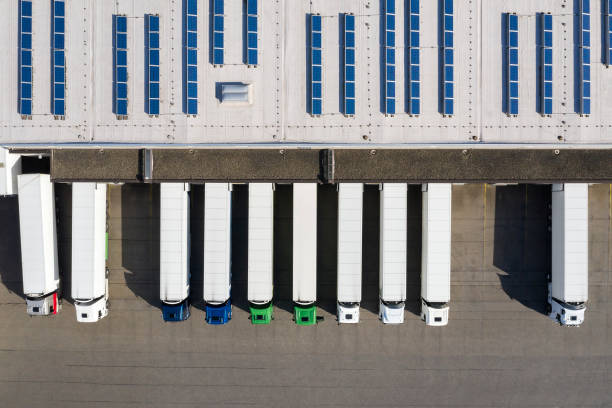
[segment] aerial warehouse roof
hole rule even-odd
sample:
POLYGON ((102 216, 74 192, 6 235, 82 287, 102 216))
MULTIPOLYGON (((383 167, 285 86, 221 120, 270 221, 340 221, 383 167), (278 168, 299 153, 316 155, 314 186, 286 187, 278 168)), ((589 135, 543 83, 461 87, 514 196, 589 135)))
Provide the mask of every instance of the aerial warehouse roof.
POLYGON ((231 228, 231 183, 205 183, 204 222, 204 252, 203 295, 206 306, 206 321, 210 324, 226 324, 231 318, 231 228))
POLYGON ((190 276, 189 263, 190 259, 189 204, 189 195, 190 187, 188 183, 161 183, 160 188, 160 299, 162 303, 162 316, 165 321, 182 321, 189 318, 190 314, 189 294, 190 290, 190 276))
POLYGON ((108 271, 106 267, 107 242, 106 219, 106 184, 90 183, 73 183, 72 190, 72 282, 71 295, 75 302, 77 321, 82 322, 96 322, 108 315, 108 271))
POLYGON ((317 183, 294 183, 293 188, 293 294, 295 321, 298 325, 311 325, 316 323, 316 314, 317 254, 317 183))
POLYGON ((422 244, 421 267, 421 317, 427 325, 436 326, 445 326, 448 322, 450 291, 451 245, 451 217, 452 185, 448 183, 431 183, 422 185, 422 244))
POLYGON ((384 323, 391 324, 403 323, 406 294, 407 231, 407 185, 398 183, 385 183, 381 185, 380 198, 380 259, 379 282, 380 293, 379 312, 379 317, 384 323))
POLYGON ((248 210, 248 299, 250 306, 251 320, 253 324, 268 324, 272 320, 273 314, 273 232, 274 196, 273 185, 269 183, 250 183, 249 187, 248 210))
POLYGON ((338 244, 337 275, 337 318, 339 323, 359 323, 359 310, 361 299, 362 259, 362 233, 363 211, 363 183, 339 183, 338 188, 338 244))
POLYGON ((60 284, 57 251, 56 224, 54 188, 48 174, 23 174, 18 176, 18 196, 23 286, 26 299, 27 311, 28 315, 43 315, 56 314, 60 308, 59 300, 60 284))
POLYGON ((552 269, 548 285, 548 308, 549 317, 563 325, 577 326, 583 322, 588 298, 588 184, 582 183, 568 184, 553 184, 552 191, 552 252, 552 269))

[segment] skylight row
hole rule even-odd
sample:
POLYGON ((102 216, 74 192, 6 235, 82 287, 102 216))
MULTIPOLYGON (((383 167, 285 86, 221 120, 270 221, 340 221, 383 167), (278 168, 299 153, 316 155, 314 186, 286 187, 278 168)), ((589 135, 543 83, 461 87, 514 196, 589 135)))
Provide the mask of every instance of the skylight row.
POLYGON ((518 16, 513 13, 506 13, 506 33, 505 37, 506 45, 506 65, 505 69, 506 75, 506 114, 509 116, 517 116, 519 112, 519 63, 518 40, 518 16))
POLYGON ((602 5, 604 14, 603 16, 604 28, 603 26, 604 38, 604 62, 607 68, 612 64, 612 4, 612 0, 604 0, 602 5))
POLYGON ((310 114, 313 116, 318 116, 322 114, 322 20, 320 15, 311 13, 310 18, 310 103, 310 114))
POLYGON ((184 46, 184 88, 183 92, 184 98, 184 112, 188 115, 197 115, 198 111, 198 99, 197 80, 198 76, 197 63, 197 0, 186 0, 185 14, 184 17, 185 21, 184 46))
POLYGON ((247 29, 246 58, 246 62, 248 66, 258 66, 258 23, 257 0, 247 0, 246 20, 247 19, 246 25, 247 29))
POLYGON ((33 91, 32 87, 33 79, 32 44, 32 4, 31 0, 20 0, 19 6, 20 10, 19 17, 19 63, 19 112, 24 119, 30 119, 32 114, 32 97, 33 91))
POLYGON ((384 17, 383 15, 384 25, 383 52, 384 53, 383 76, 384 85, 383 92, 384 97, 383 102, 383 113, 386 115, 395 115, 395 96, 396 80, 395 76, 396 72, 395 49, 395 16, 395 0, 384 0, 384 17))
POLYGON ((63 119, 65 116, 65 100, 66 78, 65 51, 65 0, 54 0, 53 5, 52 30, 53 34, 52 65, 53 66, 52 73, 52 113, 58 119, 63 119))
POLYGON ((145 110, 149 115, 154 116, 159 115, 160 109, 160 48, 159 15, 146 14, 145 17, 145 47, 146 51, 145 58, 145 110))
POLYGON ((590 68, 591 52, 590 29, 590 0, 579 0, 578 21, 579 19, 578 30, 579 49, 578 52, 578 71, 579 75, 578 82, 579 93, 578 98, 578 113, 585 116, 590 114, 591 106, 591 79, 590 68))
POLYGON ((453 18, 454 14, 453 5, 453 0, 443 0, 443 5, 441 19, 442 17, 441 59, 442 57, 441 94, 441 112, 443 116, 452 116, 454 112, 454 25, 453 18))
POLYGON ((420 114, 420 26, 420 7, 419 0, 410 0, 410 7, 408 16, 407 39, 407 69, 408 77, 407 82, 408 88, 407 105, 409 114, 415 116, 420 114))
POLYGON ((213 0, 213 7, 214 15, 213 13, 212 38, 212 57, 213 65, 218 66, 223 66, 224 62, 224 0, 213 0))
POLYGON ((540 13, 541 43, 539 50, 540 54, 540 114, 548 116, 552 115, 553 99, 553 32, 552 28, 553 24, 553 18, 551 14, 547 13, 540 13))
POLYGON ((113 93, 113 111, 118 119, 126 119, 128 114, 128 77, 127 54, 127 17, 124 15, 113 15, 113 82, 114 86, 113 93))
POLYGON ((355 16, 352 14, 344 14, 344 86, 344 114, 347 116, 353 116, 355 113, 355 104, 356 100, 355 95, 355 16))

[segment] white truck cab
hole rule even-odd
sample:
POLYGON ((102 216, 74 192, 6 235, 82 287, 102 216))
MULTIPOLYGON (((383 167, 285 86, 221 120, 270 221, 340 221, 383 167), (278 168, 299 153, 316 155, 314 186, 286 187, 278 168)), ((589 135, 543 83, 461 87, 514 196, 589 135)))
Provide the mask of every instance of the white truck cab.
POLYGON ((78 322, 92 323, 100 320, 108 315, 109 304, 108 297, 108 279, 106 276, 105 281, 106 290, 104 295, 98 298, 87 301, 82 299, 77 301, 75 299, 75 307, 77 319, 78 322))

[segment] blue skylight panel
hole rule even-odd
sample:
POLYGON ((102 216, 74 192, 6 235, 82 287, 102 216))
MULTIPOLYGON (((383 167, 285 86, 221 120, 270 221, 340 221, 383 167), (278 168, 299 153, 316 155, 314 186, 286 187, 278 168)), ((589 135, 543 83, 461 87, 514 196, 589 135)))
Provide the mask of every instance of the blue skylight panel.
POLYGON ((344 95, 344 114, 347 116, 351 116, 355 115, 355 107, 356 103, 355 90, 355 16, 352 14, 344 14, 344 84, 343 89, 344 95))
POLYGON ((32 114, 32 99, 33 95, 32 82, 33 71, 32 52, 32 2, 29 0, 20 0, 19 7, 20 7, 19 20, 19 77, 18 104, 19 112, 23 119, 30 119, 32 114))
POLYGON ((385 0, 384 17, 384 39, 383 50, 384 64, 383 71, 384 93, 383 110, 385 115, 395 115, 395 83, 396 85, 395 71, 395 0, 385 0))
POLYGON ((322 23, 321 16, 316 14, 311 14, 310 17, 310 64, 310 84, 311 88, 310 109, 310 114, 313 116, 318 116, 322 114, 322 48, 322 23))
POLYGON ((128 113, 128 78, 127 55, 127 17, 123 15, 113 15, 113 60, 114 84, 113 96, 114 100, 113 109, 116 116, 120 119, 127 117, 128 113))
POLYGON ((612 10, 612 0, 604 0, 602 5, 603 9, 603 20, 604 44, 603 43, 604 50, 604 62, 607 68, 612 64, 612 18, 611 14, 612 10))
POLYGON ((419 0, 410 0, 407 32, 408 36, 407 41, 407 71, 408 75, 407 84, 408 88, 407 97, 407 110, 410 115, 419 115, 421 98, 420 91, 420 4, 419 0))
POLYGON ((578 60, 579 81, 578 110, 580 115, 589 115, 591 108, 590 63, 591 59, 590 50, 590 0, 579 0, 579 20, 578 35, 579 45, 578 60))
POLYGON ((506 23, 506 31, 505 35, 506 45, 505 49, 506 53, 506 65, 505 69, 506 75, 506 114, 509 116, 517 116, 519 112, 519 80, 518 41, 518 16, 513 13, 505 13, 506 23))
POLYGON ((453 0, 444 0, 441 18, 442 20, 441 47, 442 59, 441 92, 440 110, 443 116, 450 116, 454 114, 454 62, 453 13, 453 0))
POLYGON ((183 110, 186 115, 197 115, 198 111, 197 70, 197 0, 187 0, 187 5, 184 17, 185 25, 184 63, 183 82, 184 80, 183 97, 183 110))
POLYGON ((160 24, 158 15, 147 14, 145 17, 145 112, 152 116, 159 115, 160 111, 160 77, 159 73, 160 55, 160 35, 159 28, 160 24))
POLYGON ((214 10, 212 31, 213 37, 213 50, 212 57, 214 66, 223 66, 224 62, 224 0, 213 0, 213 10, 214 10))
POLYGON ((53 0, 52 14, 52 43, 53 45, 51 53, 52 65, 53 66, 51 78, 52 84, 51 90, 52 94, 52 102, 51 109, 52 113, 56 119, 64 119, 66 106, 65 99, 66 76, 65 73, 66 68, 65 63, 65 0, 53 0))
POLYGON ((540 58, 540 114, 549 116, 552 114, 553 100, 553 32, 552 28, 553 24, 553 19, 551 14, 545 13, 540 13, 541 43, 539 48, 540 58))
POLYGON ((247 0, 246 6, 246 24, 247 32, 246 39, 247 37, 246 52, 246 62, 248 66, 258 66, 258 21, 257 0, 247 0))

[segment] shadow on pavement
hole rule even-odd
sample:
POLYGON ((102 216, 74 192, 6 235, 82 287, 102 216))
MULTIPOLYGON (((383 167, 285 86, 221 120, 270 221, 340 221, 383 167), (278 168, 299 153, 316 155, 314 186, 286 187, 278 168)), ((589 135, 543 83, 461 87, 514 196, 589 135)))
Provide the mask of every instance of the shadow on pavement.
POLYGON ((337 270, 338 204, 338 194, 336 185, 327 184, 318 186, 317 197, 317 291, 318 307, 333 315, 336 315, 337 289, 337 270))
POLYGON ((232 305, 248 312, 249 306, 247 297, 248 271, 248 184, 235 184, 233 187, 232 197, 231 234, 231 281, 232 287, 231 291, 232 305))
POLYGON ((378 185, 364 185, 363 215, 362 250, 362 298, 361 307, 375 314, 378 314, 379 284, 379 251, 380 235, 379 231, 380 225, 380 195, 378 185))
POLYGON ((18 198, 16 194, 11 196, 0 196, 0 220, 2 220, 2 228, 0 228, 0 278, 5 287, 11 292, 25 298, 23 292, 22 275, 20 234, 19 215, 18 198))
POLYGON ((274 305, 283 310, 293 313, 292 269, 293 227, 292 223, 293 207, 293 187, 290 185, 282 185, 280 184, 275 186, 274 201, 274 214, 273 273, 274 295, 274 305))
POLYGON ((421 281, 421 252, 422 230, 422 198, 421 185, 409 185, 407 195, 407 257, 406 298, 405 309, 414 314, 420 317, 421 281))
POLYGON ((547 284, 546 275, 550 272, 551 264, 551 238, 549 228, 549 210, 551 199, 551 192, 550 185, 520 185, 516 186, 497 186, 495 194, 495 216, 493 265, 506 273, 498 275, 503 289, 511 299, 515 299, 525 306, 540 313, 545 313, 545 306, 547 294, 547 284))
POLYGON ((71 295, 72 269, 71 271, 72 257, 72 184, 62 183, 55 183, 54 186, 56 200, 57 236, 58 260, 59 271, 63 301, 73 304, 74 302, 71 295))
POLYGON ((122 246, 122 266, 125 270, 124 275, 126 284, 135 295, 143 299, 153 306, 161 308, 161 303, 159 297, 159 232, 160 228, 159 219, 159 184, 125 184, 121 188, 122 246))

